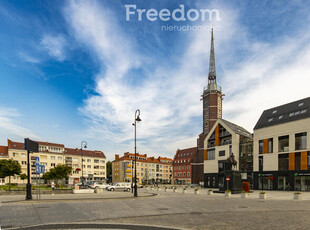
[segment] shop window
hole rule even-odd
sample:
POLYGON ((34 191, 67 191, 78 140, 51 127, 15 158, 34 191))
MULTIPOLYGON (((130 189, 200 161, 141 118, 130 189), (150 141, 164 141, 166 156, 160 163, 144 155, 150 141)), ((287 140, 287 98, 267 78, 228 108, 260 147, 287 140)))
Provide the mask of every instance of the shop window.
POLYGON ((289 151, 289 137, 287 134, 286 136, 282 136, 278 138, 278 151, 281 152, 285 152, 289 151))
POLYGON ((259 154, 262 154, 263 152, 263 140, 259 140, 259 154))
POLYGON ((278 163, 279 171, 287 171, 289 166, 289 158, 288 154, 279 154, 278 157, 278 163))
POLYGON ((307 148, 307 134, 308 133, 305 132, 301 133, 295 134, 295 149, 298 150, 302 150, 307 148))

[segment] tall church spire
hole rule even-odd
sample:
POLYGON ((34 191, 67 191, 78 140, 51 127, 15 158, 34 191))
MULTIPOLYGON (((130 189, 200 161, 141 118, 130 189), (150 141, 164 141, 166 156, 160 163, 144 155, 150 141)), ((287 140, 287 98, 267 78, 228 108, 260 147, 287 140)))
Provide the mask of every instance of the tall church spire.
POLYGON ((211 34, 211 45, 210 52, 209 69, 209 75, 208 73, 209 84, 211 81, 215 81, 216 84, 216 77, 215 60, 214 43, 213 33, 213 29, 212 27, 211 34))

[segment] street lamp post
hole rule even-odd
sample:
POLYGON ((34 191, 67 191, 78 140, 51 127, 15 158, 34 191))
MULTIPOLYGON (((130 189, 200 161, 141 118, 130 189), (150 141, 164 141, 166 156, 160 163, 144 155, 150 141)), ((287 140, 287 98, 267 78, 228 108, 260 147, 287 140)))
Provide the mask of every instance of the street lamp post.
POLYGON ((82 151, 83 147, 86 148, 87 148, 87 142, 86 141, 82 141, 81 144, 81 150, 80 148, 81 152, 81 163, 82 177, 82 186, 84 186, 84 182, 83 169, 83 155, 82 151))
POLYGON ((134 184, 135 182, 134 189, 134 195, 135 197, 139 196, 137 194, 137 184, 136 175, 137 177, 136 170, 137 172, 136 167, 136 154, 137 156, 136 147, 136 122, 140 122, 141 120, 139 116, 140 116, 140 111, 138 108, 135 112, 135 116, 134 123, 132 124, 135 128, 135 171, 134 184))
POLYGON ((131 161, 131 191, 133 194, 133 167, 134 169, 133 165, 133 161, 131 161))

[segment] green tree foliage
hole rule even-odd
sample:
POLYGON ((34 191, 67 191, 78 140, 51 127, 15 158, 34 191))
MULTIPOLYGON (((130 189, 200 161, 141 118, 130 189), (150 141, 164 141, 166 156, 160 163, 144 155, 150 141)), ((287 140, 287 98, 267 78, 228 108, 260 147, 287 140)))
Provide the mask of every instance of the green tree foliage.
POLYGON ((43 175, 43 177, 45 180, 60 179, 66 178, 67 180, 68 176, 72 173, 72 167, 67 165, 61 164, 60 164, 53 168, 52 168, 47 172, 43 175))
POLYGON ((24 180, 28 178, 28 176, 24 173, 22 174, 20 174, 20 179, 24 181, 24 180))
POLYGON ((11 176, 18 175, 21 173, 21 166, 18 161, 12 160, 14 159, 11 159, 7 160, 0 160, 0 178, 10 177, 9 178, 9 191, 11 188, 11 176))

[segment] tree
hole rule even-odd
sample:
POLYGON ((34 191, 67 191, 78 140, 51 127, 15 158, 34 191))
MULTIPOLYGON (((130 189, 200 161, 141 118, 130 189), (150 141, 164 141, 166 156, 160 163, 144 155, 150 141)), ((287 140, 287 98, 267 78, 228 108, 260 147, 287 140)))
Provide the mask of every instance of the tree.
POLYGON ((112 181, 112 162, 110 161, 109 160, 106 164, 107 174, 106 172, 107 178, 109 178, 109 181, 112 181))
POLYGON ((14 159, 10 159, 8 160, 0 160, 0 178, 4 178, 8 176, 9 178, 9 190, 11 190, 11 176, 18 175, 21 173, 21 166, 18 161, 12 160, 14 159))
POLYGON ((24 183, 24 180, 28 178, 28 176, 24 173, 22 174, 20 174, 20 179, 23 180, 24 183))
POLYGON ((61 164, 60 164, 53 168, 52 168, 42 176, 46 180, 58 179, 62 179, 66 178, 66 180, 71 173, 72 173, 72 167, 67 165, 61 164))

